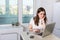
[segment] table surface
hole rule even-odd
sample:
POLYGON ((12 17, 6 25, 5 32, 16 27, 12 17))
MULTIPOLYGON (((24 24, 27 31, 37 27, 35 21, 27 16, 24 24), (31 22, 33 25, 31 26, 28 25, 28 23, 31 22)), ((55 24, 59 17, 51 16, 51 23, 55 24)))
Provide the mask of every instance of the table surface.
POLYGON ((51 34, 43 38, 41 36, 37 35, 34 34, 34 38, 30 38, 30 35, 32 34, 27 35, 27 32, 21 32, 21 37, 22 35, 23 40, 60 40, 60 38, 56 37, 55 35, 51 34))

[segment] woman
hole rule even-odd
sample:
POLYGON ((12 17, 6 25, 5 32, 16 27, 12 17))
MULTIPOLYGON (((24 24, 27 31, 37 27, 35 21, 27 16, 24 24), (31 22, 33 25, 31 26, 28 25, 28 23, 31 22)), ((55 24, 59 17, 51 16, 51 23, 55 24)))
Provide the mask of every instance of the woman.
POLYGON ((46 12, 44 8, 43 7, 39 7, 41 8, 38 8, 37 13, 35 17, 31 19, 29 26, 29 30, 33 32, 40 33, 42 33, 45 28, 46 23, 47 21, 46 12))

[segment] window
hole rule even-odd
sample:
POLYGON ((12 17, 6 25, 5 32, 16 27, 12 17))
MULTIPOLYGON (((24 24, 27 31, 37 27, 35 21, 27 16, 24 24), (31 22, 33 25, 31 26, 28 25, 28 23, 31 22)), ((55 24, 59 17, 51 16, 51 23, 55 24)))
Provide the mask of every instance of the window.
POLYGON ((7 24, 16 23, 18 20, 18 16, 17 13, 18 15, 17 9, 18 5, 17 7, 17 0, 0 0, 0 24, 7 24))
POLYGON ((23 10, 22 19, 22 23, 29 23, 30 20, 33 15, 33 0, 23 0, 23 10))

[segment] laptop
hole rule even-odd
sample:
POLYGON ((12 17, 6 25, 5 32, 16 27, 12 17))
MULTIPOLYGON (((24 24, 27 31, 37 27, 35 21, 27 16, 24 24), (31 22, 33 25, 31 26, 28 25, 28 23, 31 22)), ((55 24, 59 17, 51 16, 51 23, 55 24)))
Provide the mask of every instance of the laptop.
POLYGON ((41 36, 44 37, 50 35, 53 31, 55 26, 55 22, 47 24, 45 29, 41 36))
MULTIPOLYGON (((47 36, 51 34, 53 31, 55 26, 55 22, 53 23, 51 23, 47 24, 45 29, 43 33, 39 34, 36 35, 38 35, 42 37, 42 38, 47 36)), ((35 36, 31 35, 29 36, 32 38, 35 36)))

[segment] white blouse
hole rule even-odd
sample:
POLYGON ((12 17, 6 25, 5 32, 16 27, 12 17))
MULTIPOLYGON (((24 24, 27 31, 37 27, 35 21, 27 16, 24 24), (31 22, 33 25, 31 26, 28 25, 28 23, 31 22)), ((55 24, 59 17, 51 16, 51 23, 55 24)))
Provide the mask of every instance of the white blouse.
POLYGON ((43 22, 41 18, 39 21, 39 25, 37 25, 39 26, 35 25, 34 20, 33 18, 31 19, 29 24, 31 24, 34 31, 34 29, 40 29, 40 33, 41 31, 42 33, 45 28, 45 26, 43 27, 42 23, 44 23, 44 20, 43 22))

